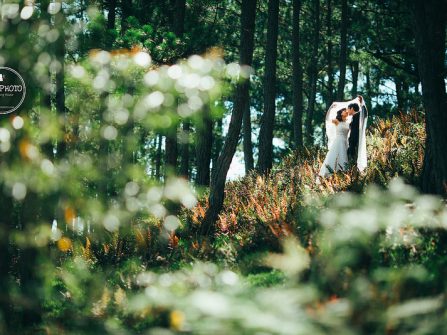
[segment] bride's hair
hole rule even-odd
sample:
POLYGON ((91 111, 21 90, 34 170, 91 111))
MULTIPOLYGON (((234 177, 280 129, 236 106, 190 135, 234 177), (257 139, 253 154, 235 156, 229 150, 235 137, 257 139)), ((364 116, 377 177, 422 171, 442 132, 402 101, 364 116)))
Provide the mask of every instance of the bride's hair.
POLYGON ((345 122, 344 121, 342 117, 342 112, 346 110, 346 108, 343 108, 338 111, 337 112, 336 119, 341 122, 345 122))

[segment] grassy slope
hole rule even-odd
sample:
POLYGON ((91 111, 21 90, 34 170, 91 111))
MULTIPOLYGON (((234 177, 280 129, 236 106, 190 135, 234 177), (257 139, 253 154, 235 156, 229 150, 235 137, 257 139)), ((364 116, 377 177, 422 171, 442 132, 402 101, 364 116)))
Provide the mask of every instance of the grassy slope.
MULTIPOLYGON (((425 133, 421 115, 414 113, 395 116, 387 120, 380 119, 370 125, 367 134, 368 167, 365 174, 359 174, 355 167, 344 173, 338 173, 323 181, 320 185, 316 183, 316 177, 327 150, 316 148, 306 148, 295 152, 288 156, 267 176, 261 176, 253 173, 237 181, 226 184, 226 198, 223 210, 219 217, 217 238, 215 246, 219 251, 219 258, 223 257, 229 261, 235 260, 242 254, 246 255, 253 251, 278 249, 281 239, 292 234, 296 235, 306 247, 311 243, 306 218, 307 205, 311 198, 326 199, 331 195, 343 191, 362 192, 367 185, 372 183, 383 186, 387 185, 392 177, 401 176, 407 183, 418 185, 418 177, 422 167, 425 133)), ((202 200, 191 212, 186 213, 186 219, 192 227, 199 225, 206 210, 206 200, 202 200)), ((181 233, 182 237, 194 240, 194 234, 185 234, 181 233)), ((197 244, 193 245, 197 249, 197 244)))

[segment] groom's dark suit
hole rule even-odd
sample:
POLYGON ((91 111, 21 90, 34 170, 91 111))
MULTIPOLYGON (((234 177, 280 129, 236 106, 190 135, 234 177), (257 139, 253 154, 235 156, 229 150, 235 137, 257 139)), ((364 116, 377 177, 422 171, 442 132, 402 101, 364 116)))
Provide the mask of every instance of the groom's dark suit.
POLYGON ((350 125, 350 132, 349 141, 348 154, 348 158, 353 160, 356 161, 357 159, 358 146, 359 138, 359 123, 360 113, 356 113, 353 115, 353 119, 350 125))

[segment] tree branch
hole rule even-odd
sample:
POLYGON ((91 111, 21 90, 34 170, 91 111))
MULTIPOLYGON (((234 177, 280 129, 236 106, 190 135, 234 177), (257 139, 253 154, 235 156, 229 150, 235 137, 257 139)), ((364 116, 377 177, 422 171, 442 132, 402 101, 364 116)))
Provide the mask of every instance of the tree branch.
POLYGON ((387 56, 394 55, 398 55, 401 53, 388 53, 386 54, 382 52, 376 51, 365 50, 367 53, 378 59, 382 61, 388 65, 394 68, 402 70, 406 73, 412 76, 417 78, 419 77, 417 69, 412 69, 411 67, 400 64, 389 57, 387 56))

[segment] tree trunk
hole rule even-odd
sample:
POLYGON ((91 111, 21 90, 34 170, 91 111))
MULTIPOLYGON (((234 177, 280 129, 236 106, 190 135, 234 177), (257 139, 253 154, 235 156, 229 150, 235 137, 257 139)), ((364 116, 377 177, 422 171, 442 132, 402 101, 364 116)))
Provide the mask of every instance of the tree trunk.
MULTIPOLYGON (((42 81, 39 86, 39 98, 40 106, 42 110, 51 111, 52 106, 52 78, 50 70, 48 65, 44 65, 45 69, 45 73, 41 75, 42 81)), ((42 0, 41 3, 40 24, 44 24, 51 27, 51 16, 48 11, 49 0, 42 0)), ((54 146, 52 142, 47 142, 42 145, 42 150, 47 157, 53 157, 53 152, 54 146)), ((46 42, 44 50, 52 57, 54 56, 53 44, 46 42)))
POLYGON ((249 98, 248 96, 248 102, 245 108, 243 118, 243 145, 244 153, 245 171, 247 175, 254 168, 253 151, 253 147, 251 137, 252 128, 251 125, 251 118, 249 98))
MULTIPOLYGON (((190 128, 190 124, 189 120, 183 120, 183 135, 188 139, 181 143, 181 157, 180 174, 184 177, 189 178, 189 146, 190 128)), ((174 31, 177 37, 182 37, 184 32, 184 25, 186 9, 186 0, 175 0, 175 13, 173 25, 174 31)))
POLYGON ((397 108, 398 111, 403 111, 404 107, 403 106, 403 91, 402 80, 397 75, 394 80, 396 89, 397 108))
POLYGON ((183 35, 184 31, 184 25, 186 9, 186 0, 175 0, 175 12, 173 25, 174 33, 178 36, 176 37, 180 37, 183 35))
POLYGON ((187 180, 189 177, 189 159, 190 131, 190 123, 188 120, 184 120, 183 123, 183 133, 182 135, 183 139, 181 143, 181 154, 180 171, 180 175, 186 178, 187 180))
MULTIPOLYGON (((45 84, 41 87, 40 92, 40 106, 48 110, 51 110, 51 75, 47 66, 44 77, 45 75, 45 84)), ((49 0, 42 0, 41 3, 41 13, 40 20, 41 24, 45 24, 51 27, 51 17, 48 11, 49 0)), ((51 47, 47 44, 45 50, 51 55, 51 47)))
POLYGON ((293 143, 295 148, 303 147, 302 119, 303 111, 303 76, 300 55, 300 13, 302 2, 301 0, 293 0, 293 11, 292 34, 292 68, 293 66, 292 81, 293 117, 293 143))
POLYGON ((223 119, 224 118, 220 117, 216 120, 216 126, 213 133, 213 139, 215 144, 214 149, 212 152, 212 166, 215 166, 219 155, 222 150, 223 144, 223 119))
POLYGON ((318 50, 320 27, 320 0, 314 0, 314 15, 315 29, 313 35, 312 48, 311 59, 309 69, 309 85, 310 89, 309 96, 308 110, 306 122, 306 132, 307 142, 312 145, 313 137, 313 127, 312 125, 314 108, 316 96, 317 84, 318 50))
POLYGON ((358 61, 354 61, 351 65, 352 83, 352 87, 351 94, 352 98, 356 97, 358 92, 358 85, 359 67, 359 63, 358 61))
POLYGON ((333 65, 332 63, 333 59, 332 52, 333 48, 332 39, 332 23, 331 21, 333 13, 332 12, 332 0, 328 0, 327 7, 327 15, 326 20, 328 40, 327 45, 327 53, 326 57, 327 65, 327 70, 328 82, 327 86, 326 105, 326 109, 330 109, 329 108, 334 100, 334 80, 333 65))
MULTIPOLYGON (((65 89, 64 85, 65 75, 65 33, 64 29, 65 23, 65 16, 62 8, 55 16, 55 26, 59 33, 59 36, 55 44, 55 56, 59 63, 60 67, 56 73, 56 98, 55 100, 57 113, 64 118, 64 132, 66 133, 67 129, 66 128, 67 118, 65 106, 65 89)), ((61 140, 57 147, 57 152, 60 158, 65 153, 66 147, 69 143, 65 142, 61 140)), ((74 140, 74 137, 67 137, 67 141, 69 139, 74 140)), ((61 6, 63 6, 63 2, 61 0, 61 6)), ((74 128, 76 129, 76 125, 74 128)))
MULTIPOLYGON (((12 213, 13 203, 12 199, 3 192, 0 195, 0 209, 2 214, 0 217, 0 314, 4 319, 3 327, 0 322, 0 330, 4 330, 5 334, 13 333, 13 329, 16 329, 17 325, 13 318, 11 317, 13 313, 13 303, 11 300, 10 292, 12 292, 11 284, 9 275, 12 257, 11 252, 10 241, 11 237, 10 234, 13 227, 13 220, 12 213)), ((6 185, 0 184, 2 190, 6 185)))
POLYGON ((196 145, 196 161, 197 169, 196 184, 203 186, 210 186, 210 167, 212 150, 213 140, 213 122, 211 118, 211 115, 209 106, 205 106, 203 112, 202 123, 197 126, 196 145))
POLYGON ((414 17, 413 25, 418 53, 418 67, 422 85, 423 100, 426 116, 426 146, 422 176, 422 191, 447 196, 447 156, 444 151, 447 146, 447 99, 444 76, 446 71, 444 66, 447 10, 447 1, 429 0, 412 0, 411 6, 414 17))
POLYGON ((160 133, 157 137, 158 138, 157 145, 156 157, 155 168, 155 176, 156 180, 160 180, 161 179, 161 175, 162 155, 162 145, 163 137, 160 133))
POLYGON ((402 84, 403 94, 404 98, 404 102, 403 107, 405 112, 407 112, 411 103, 409 91, 410 87, 408 82, 404 80, 402 84))
POLYGON ((108 30, 112 30, 115 29, 116 15, 116 0, 109 0, 108 3, 108 7, 107 24, 107 28, 108 30))
POLYGON ((273 135, 275 116, 276 84, 276 68, 277 52, 278 30, 279 6, 279 0, 269 0, 268 11, 267 41, 265 63, 264 94, 264 112, 261 118, 259 140, 259 157, 257 169, 261 173, 266 173, 271 169, 273 160, 273 135))
POLYGON ((369 68, 368 67, 365 74, 366 78, 365 88, 366 90, 366 94, 368 98, 369 99, 366 99, 367 108, 369 113, 372 113, 372 106, 373 94, 371 84, 371 75, 370 73, 371 69, 369 68))
POLYGON ((107 49, 111 49, 113 45, 114 40, 114 36, 113 31, 115 30, 116 16, 116 0, 108 0, 107 7, 108 12, 107 19, 107 24, 106 45, 107 49))
POLYGON ((337 94, 337 101, 344 101, 344 92, 346 77, 347 50, 347 38, 348 16, 348 11, 347 0, 342 0, 342 6, 341 29, 341 42, 340 46, 339 67, 340 76, 339 78, 337 94))
POLYGON ((173 129, 169 130, 165 140, 165 161, 166 167, 165 172, 165 176, 170 173, 176 174, 177 172, 178 151, 177 136, 177 126, 173 129))
POLYGON ((127 21, 128 17, 132 15, 132 0, 121 0, 121 35, 124 35, 128 28, 128 23, 127 21))
MULTIPOLYGON (((229 168, 237 146, 241 128, 244 111, 248 103, 249 89, 250 82, 247 80, 238 84, 236 89, 234 106, 227 136, 222 152, 217 160, 216 164, 213 168, 209 200, 209 207, 206 212, 201 228, 202 235, 208 235, 212 239, 214 235, 213 233, 215 223, 218 217, 218 214, 222 208, 224 199, 224 190, 227 173, 229 168)), ((242 0, 241 21, 240 65, 251 65, 253 58, 254 40, 256 5, 256 0, 242 0)))
MULTIPOLYGON (((42 300, 42 289, 41 285, 43 285, 41 274, 39 274, 39 264, 37 260, 40 259, 42 249, 31 245, 25 245, 20 248, 20 255, 17 267, 20 279, 20 288, 21 298, 27 300, 26 304, 23 308, 21 319, 21 326, 24 329, 32 329, 41 324, 43 311, 42 300)), ((37 220, 44 220, 37 212, 41 210, 42 204, 38 200, 38 196, 34 193, 28 193, 22 204, 21 210, 19 214, 22 225, 22 233, 25 233, 33 228, 37 220)))
MULTIPOLYGON (((166 158, 167 172, 176 173, 179 150, 177 140, 177 127, 176 127, 170 131, 166 138, 166 158)), ((185 8, 186 4, 186 0, 175 0, 175 14, 172 23, 172 28, 177 36, 180 37, 183 35, 184 29, 185 8)), ((189 160, 189 146, 185 148, 185 144, 180 148, 181 152, 183 161, 186 161, 186 157, 187 155, 189 160)), ((189 124, 185 127, 188 128, 189 124)))

